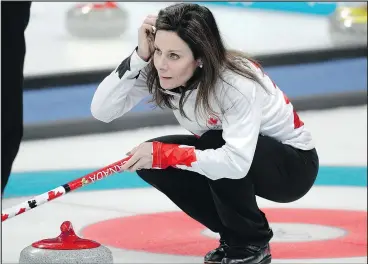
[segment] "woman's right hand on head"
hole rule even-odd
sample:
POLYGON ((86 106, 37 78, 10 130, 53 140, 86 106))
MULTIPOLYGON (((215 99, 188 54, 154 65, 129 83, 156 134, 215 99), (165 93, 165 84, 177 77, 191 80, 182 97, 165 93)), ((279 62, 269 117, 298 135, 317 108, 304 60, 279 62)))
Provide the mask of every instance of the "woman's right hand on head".
POLYGON ((156 28, 155 27, 157 16, 155 15, 150 15, 145 18, 145 19, 143 23, 139 29, 138 36, 138 48, 137 52, 138 54, 143 60, 148 61, 152 55, 154 51, 154 36, 156 28))

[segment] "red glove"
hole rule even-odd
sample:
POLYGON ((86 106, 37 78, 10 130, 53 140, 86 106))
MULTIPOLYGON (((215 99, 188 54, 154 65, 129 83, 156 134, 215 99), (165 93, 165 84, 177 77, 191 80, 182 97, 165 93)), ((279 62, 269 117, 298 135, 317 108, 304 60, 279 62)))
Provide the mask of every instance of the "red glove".
POLYGON ((178 144, 166 144, 161 142, 153 141, 153 155, 152 168, 157 168, 164 169, 170 166, 174 167, 177 165, 184 165, 191 168, 191 164, 197 160, 194 147, 180 145, 178 144))

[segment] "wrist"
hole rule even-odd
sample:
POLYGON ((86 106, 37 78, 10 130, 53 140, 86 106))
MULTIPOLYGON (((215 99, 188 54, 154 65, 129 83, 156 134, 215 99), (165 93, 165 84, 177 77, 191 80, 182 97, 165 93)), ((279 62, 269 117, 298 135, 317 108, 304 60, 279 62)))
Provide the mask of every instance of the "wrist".
POLYGON ((137 54, 140 58, 146 62, 148 62, 150 58, 150 55, 147 55, 143 53, 142 55, 142 53, 139 49, 138 47, 136 51, 137 53, 137 54))

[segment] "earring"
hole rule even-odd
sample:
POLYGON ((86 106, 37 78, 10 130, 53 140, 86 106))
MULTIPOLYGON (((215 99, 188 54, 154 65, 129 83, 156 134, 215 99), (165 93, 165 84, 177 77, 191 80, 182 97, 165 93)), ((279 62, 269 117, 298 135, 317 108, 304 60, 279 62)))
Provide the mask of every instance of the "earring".
POLYGON ((202 68, 203 68, 203 64, 200 64, 199 67, 202 68))

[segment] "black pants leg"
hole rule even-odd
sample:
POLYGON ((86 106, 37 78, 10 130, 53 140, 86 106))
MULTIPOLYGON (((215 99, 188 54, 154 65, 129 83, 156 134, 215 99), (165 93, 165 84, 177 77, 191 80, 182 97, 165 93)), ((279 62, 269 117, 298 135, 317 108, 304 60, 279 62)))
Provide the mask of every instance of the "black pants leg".
POLYGON ((1 47, 2 61, 1 88, 2 94, 1 98, 2 102, 2 126, 2 135, 1 188, 2 194, 8 181, 10 174, 13 162, 18 152, 19 147, 23 134, 23 69, 25 53, 25 41, 24 32, 28 24, 30 13, 31 2, 1 2, 1 35, 2 43, 1 47))
MULTIPOLYGON (((298 150, 268 137, 260 135, 258 141, 252 165, 247 175, 243 178, 238 180, 228 179, 222 179, 214 181, 209 181, 215 204, 221 220, 229 234, 229 244, 234 245, 240 245, 249 243, 257 245, 262 245, 269 241, 272 237, 272 233, 269 232, 268 222, 263 212, 258 208, 256 200, 256 195, 275 202, 285 203, 297 200, 304 196, 311 188, 316 178, 318 170, 318 157, 315 150, 307 151, 298 150)), ((201 149, 216 148, 220 147, 225 143, 221 135, 222 131, 211 131, 203 136, 198 144, 201 149)))
MULTIPOLYGON (((163 170, 150 170, 144 169, 137 171, 137 174, 144 180, 167 196, 171 200, 181 209, 187 214, 213 231, 217 233, 223 233, 224 227, 222 224, 213 201, 212 193, 206 177, 203 177, 196 173, 170 167, 163 170)), ((160 142, 194 146, 198 140, 196 137, 189 135, 176 135, 172 136, 169 136, 157 138, 160 142)))
MULTIPOLYGON (((280 143, 271 138, 264 136, 259 136, 258 142, 253 162, 249 174, 240 180, 222 179, 214 181, 194 172, 171 168, 164 170, 142 170, 137 172, 144 180, 162 192, 167 196, 187 214, 213 231, 221 233, 230 246, 240 246, 249 244, 264 245, 273 237, 269 229, 268 222, 264 214, 258 207, 256 200, 256 195, 275 202, 292 202, 304 196, 313 185, 318 171, 318 157, 315 150, 307 151, 301 151, 280 143)), ((225 143, 222 137, 222 131, 209 131, 197 140, 194 136, 169 136, 153 139, 161 142, 191 145, 199 149, 215 149, 220 147, 225 143)))

